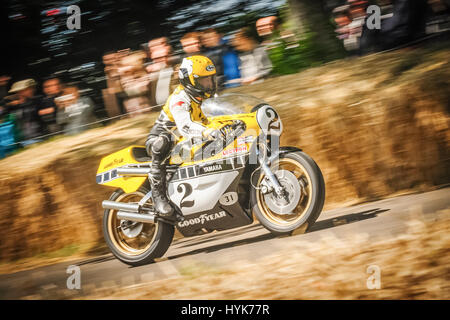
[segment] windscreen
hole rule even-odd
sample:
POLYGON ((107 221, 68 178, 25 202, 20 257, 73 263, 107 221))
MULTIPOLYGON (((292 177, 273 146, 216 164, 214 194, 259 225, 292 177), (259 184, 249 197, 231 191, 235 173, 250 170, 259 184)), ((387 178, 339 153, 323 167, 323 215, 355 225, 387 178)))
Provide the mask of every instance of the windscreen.
POLYGON ((249 113, 253 107, 265 102, 263 100, 250 95, 243 94, 229 93, 205 100, 202 105, 202 109, 204 113, 207 117, 223 115, 227 115, 245 113, 249 113))

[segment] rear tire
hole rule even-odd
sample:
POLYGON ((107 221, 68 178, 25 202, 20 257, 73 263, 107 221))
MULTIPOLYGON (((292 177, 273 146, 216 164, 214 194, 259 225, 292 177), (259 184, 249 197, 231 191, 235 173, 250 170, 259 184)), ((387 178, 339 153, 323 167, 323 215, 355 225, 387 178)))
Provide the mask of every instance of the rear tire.
MULTIPOLYGON (((143 224, 142 230, 138 236, 147 228, 149 229, 153 228, 152 238, 149 243, 145 245, 143 249, 135 248, 127 243, 127 239, 133 240, 133 238, 127 238, 118 224, 119 220, 114 217, 118 211, 107 209, 104 211, 103 224, 103 232, 106 243, 115 257, 124 263, 134 266, 137 266, 154 262, 154 259, 161 257, 166 253, 172 241, 174 233, 174 226, 166 223, 160 222, 154 224, 143 224)), ((129 202, 131 201, 125 201, 127 197, 133 196, 139 199, 149 191, 146 188, 142 187, 134 193, 127 194, 121 189, 116 190, 110 197, 109 201, 129 202)))
MULTIPOLYGON (((303 189, 305 193, 299 200, 294 212, 303 208, 302 212, 286 215, 277 214, 270 209, 264 199, 265 199, 261 192, 253 187, 251 189, 251 204, 256 217, 264 227, 277 236, 290 235, 296 230, 302 228, 306 231, 310 229, 317 219, 322 211, 325 199, 325 185, 323 176, 320 169, 311 157, 305 153, 300 151, 293 152, 280 154, 278 161, 271 165, 272 171, 278 164, 281 169, 284 164, 287 164, 286 168, 291 167, 297 167, 295 174, 299 181, 308 181, 307 187, 303 189), (309 198, 305 197, 307 192, 309 198)), ((255 179, 257 183, 252 183, 258 187, 264 177, 264 173, 260 173, 260 176, 255 179)), ((288 169, 283 169, 294 172, 288 169)))

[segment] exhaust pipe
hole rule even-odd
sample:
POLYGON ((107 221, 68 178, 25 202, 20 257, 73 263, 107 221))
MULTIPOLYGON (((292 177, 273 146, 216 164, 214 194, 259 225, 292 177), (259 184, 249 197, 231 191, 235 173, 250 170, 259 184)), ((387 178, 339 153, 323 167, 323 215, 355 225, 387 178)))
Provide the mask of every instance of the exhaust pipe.
POLYGON ((123 176, 148 176, 148 173, 149 175, 151 169, 149 168, 117 168, 117 174, 123 176))
POLYGON ((151 214, 139 214, 131 212, 119 211, 117 213, 117 218, 122 220, 126 220, 138 222, 147 223, 154 223, 155 221, 155 215, 151 214))
POLYGON ((104 200, 102 203, 102 207, 105 209, 110 209, 119 211, 119 210, 138 213, 141 206, 137 203, 123 203, 114 201, 104 200))
POLYGON ((102 207, 105 209, 117 210, 117 218, 122 220, 126 220, 139 222, 146 223, 155 223, 155 215, 151 214, 139 214, 140 205, 136 203, 124 203, 113 201, 106 200, 102 202, 102 207))

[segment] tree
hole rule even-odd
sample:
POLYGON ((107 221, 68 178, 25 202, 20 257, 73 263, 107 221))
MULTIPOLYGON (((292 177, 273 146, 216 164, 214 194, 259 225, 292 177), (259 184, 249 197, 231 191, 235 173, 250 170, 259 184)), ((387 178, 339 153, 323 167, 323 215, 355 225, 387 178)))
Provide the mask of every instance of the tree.
MULTIPOLYGON (((224 33, 238 29, 245 26, 254 25, 258 18, 267 15, 278 14, 278 8, 285 3, 285 0, 280 0, 276 1, 270 0, 200 0, 198 1, 191 1, 183 6, 175 6, 181 4, 176 2, 166 5, 171 11, 164 24, 170 31, 171 37, 178 38, 190 31, 200 30, 208 27, 212 27, 217 29, 224 33)), ((160 2, 171 2, 160 0, 160 2)))
POLYGON ((324 60, 329 61, 344 57, 346 54, 345 50, 341 42, 336 37, 333 26, 330 20, 330 12, 326 11, 325 1, 321 0, 288 0, 289 12, 289 19, 291 23, 298 32, 300 36, 305 35, 311 35, 313 39, 309 39, 321 53, 324 60))

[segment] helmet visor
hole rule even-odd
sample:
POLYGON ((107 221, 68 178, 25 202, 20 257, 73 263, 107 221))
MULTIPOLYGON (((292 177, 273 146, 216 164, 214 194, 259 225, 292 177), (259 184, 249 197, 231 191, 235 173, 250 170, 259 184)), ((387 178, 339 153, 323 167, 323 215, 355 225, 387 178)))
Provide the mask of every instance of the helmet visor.
POLYGON ((198 84, 200 88, 206 92, 210 93, 215 91, 216 89, 217 84, 216 83, 216 75, 212 75, 208 76, 200 77, 196 79, 198 84))

